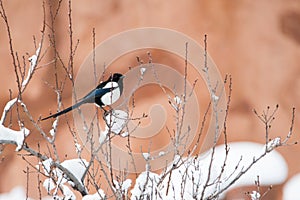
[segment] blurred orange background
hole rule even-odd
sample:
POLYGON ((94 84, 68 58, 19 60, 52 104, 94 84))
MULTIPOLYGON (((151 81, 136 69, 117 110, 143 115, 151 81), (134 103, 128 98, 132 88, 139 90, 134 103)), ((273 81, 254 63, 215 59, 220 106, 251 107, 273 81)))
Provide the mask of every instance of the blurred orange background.
MULTIPOLYGON (((231 107, 227 126, 229 141, 251 141, 263 143, 265 138, 263 125, 253 113, 254 107, 259 113, 268 106, 274 107, 279 103, 279 109, 272 127, 270 137, 280 136, 284 138, 289 131, 292 107, 296 107, 296 121, 291 142, 299 141, 299 123, 298 119, 300 103, 300 2, 294 0, 256 1, 246 0, 220 1, 216 0, 206 1, 191 0, 187 1, 130 0, 124 1, 101 1, 91 0, 89 1, 72 1, 73 38, 80 41, 74 59, 75 73, 85 58, 92 50, 92 29, 96 29, 96 44, 119 32, 134 28, 152 26, 173 29, 193 38, 203 46, 204 33, 208 35, 208 52, 218 67, 223 77, 227 74, 231 74, 233 79, 233 90, 231 107)), ((19 55, 34 54, 33 35, 39 40, 43 17, 42 3, 38 1, 28 0, 26 1, 5 1, 4 5, 8 16, 13 39, 13 45, 19 55)), ((24 95, 24 100, 34 117, 56 110, 56 95, 51 88, 47 86, 44 81, 54 84, 53 68, 45 66, 37 70, 24 95)), ((28 165, 14 151, 15 146, 7 146, 1 156, 3 160, 0 164, 0 193, 6 192, 15 186, 20 185, 26 186, 26 176, 22 171, 28 165)), ((0 95, 0 110, 2 111, 9 98, 9 90, 11 88, 13 97, 17 94, 16 80, 10 57, 6 29, 2 19, 0 25, 0 95)), ((60 52, 68 52, 68 2, 63 1, 61 10, 55 25, 57 47, 60 52)), ((287 161, 289 168, 289 177, 300 172, 299 145, 293 145, 278 149, 287 161)), ((56 144, 59 152, 71 159, 76 156, 73 143, 65 143, 71 139, 71 133, 64 134, 63 127, 59 131, 56 144)), ((64 105, 72 104, 71 87, 68 83, 64 91, 63 98, 64 105)), ((36 143, 42 139, 35 130, 28 139, 30 144, 36 143)), ((63 60, 67 60, 68 53, 60 55, 63 60)), ((45 127, 51 127, 49 122, 45 127)), ((48 0, 54 4, 58 2, 48 0)))

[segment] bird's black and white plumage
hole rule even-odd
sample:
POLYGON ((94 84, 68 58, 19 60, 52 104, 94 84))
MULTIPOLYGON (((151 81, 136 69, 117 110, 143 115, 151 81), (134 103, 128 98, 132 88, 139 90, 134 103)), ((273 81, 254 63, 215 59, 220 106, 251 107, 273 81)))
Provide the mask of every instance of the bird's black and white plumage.
POLYGON ((123 91, 123 80, 124 76, 122 74, 118 73, 114 73, 105 81, 100 83, 97 87, 81 99, 75 104, 55 114, 54 114, 42 119, 43 120, 45 120, 51 118, 56 118, 56 117, 66 113, 86 103, 95 103, 97 106, 102 107, 113 104, 114 103, 119 99, 123 91))

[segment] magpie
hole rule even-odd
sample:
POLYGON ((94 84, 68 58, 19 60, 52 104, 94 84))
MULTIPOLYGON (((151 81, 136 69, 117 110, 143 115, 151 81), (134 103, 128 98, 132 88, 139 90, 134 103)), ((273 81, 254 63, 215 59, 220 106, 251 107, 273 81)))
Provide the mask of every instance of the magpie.
POLYGON ((117 101, 121 95, 123 91, 123 79, 125 76, 119 73, 114 73, 105 81, 100 83, 95 89, 91 91, 85 96, 76 103, 73 105, 59 112, 49 116, 42 119, 42 121, 51 118, 55 118, 72 110, 86 103, 94 103, 98 106, 102 108, 105 106, 110 105, 117 101))

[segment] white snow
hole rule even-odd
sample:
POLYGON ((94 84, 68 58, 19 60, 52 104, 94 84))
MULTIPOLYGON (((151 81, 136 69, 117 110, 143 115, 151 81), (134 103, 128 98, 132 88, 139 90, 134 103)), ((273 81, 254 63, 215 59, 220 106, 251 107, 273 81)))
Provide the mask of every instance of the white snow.
POLYGON ((279 137, 277 137, 267 143, 267 150, 270 151, 272 150, 281 144, 281 138, 279 137))
POLYGON ((256 191, 251 191, 253 192, 249 194, 251 198, 251 200, 260 200, 261 195, 260 194, 260 193, 256 191))
POLYGON ((30 78, 33 72, 37 65, 37 60, 39 56, 41 48, 41 44, 39 44, 39 47, 37 49, 35 54, 33 55, 28 59, 30 63, 30 66, 28 71, 27 76, 22 83, 22 87, 25 87, 27 85, 30 78))
MULTIPOLYGON (((231 189, 244 186, 253 185, 255 180, 258 175, 260 177, 260 186, 267 186, 281 184, 286 180, 288 173, 288 169, 287 164, 281 154, 274 150, 269 153, 263 158, 251 167, 252 168, 230 187, 228 191, 231 189)), ((241 171, 249 166, 252 162, 254 158, 257 158, 264 153, 265 149, 265 145, 251 142, 234 142, 228 144, 230 149, 229 152, 224 173, 222 177, 222 185, 219 185, 220 189, 226 187, 241 171), (237 166, 238 162, 240 164, 237 166)), ((225 149, 223 145, 216 146, 213 167, 216 171, 215 173, 219 174, 223 165, 225 157, 225 149)), ((209 154, 206 156, 210 159, 212 155, 209 154)))
POLYGON ((126 131, 122 133, 123 130, 126 125, 127 125, 128 121, 128 113, 122 110, 113 110, 105 116, 105 121, 106 123, 104 132, 102 129, 98 140, 99 142, 99 144, 103 144, 107 141, 109 132, 110 131, 115 134, 118 135, 120 134, 123 137, 127 137, 129 133, 126 131))
POLYGON ((61 185, 63 186, 61 187, 63 191, 64 197, 64 199, 72 200, 76 200, 76 196, 75 195, 70 189, 70 188, 65 185, 61 185))
POLYGON ((43 186, 47 192, 47 193, 51 193, 49 192, 56 188, 56 186, 52 179, 50 178, 48 178, 44 180, 43 185, 43 186))
MULTIPOLYGON (((173 162, 168 169, 171 169, 173 164, 180 164, 179 166, 172 170, 172 173, 168 173, 159 186, 150 184, 158 183, 160 179, 158 175, 153 173, 149 172, 148 183, 147 180, 146 172, 141 173, 137 180, 133 190, 131 191, 132 195, 132 199, 138 199, 142 196, 152 196, 156 199, 172 200, 176 197, 175 199, 187 199, 200 198, 205 184, 208 178, 209 167, 211 160, 211 154, 208 152, 197 158, 184 158, 177 156, 175 157, 173 162), (150 176, 152 180, 149 179, 150 176)), ((252 162, 254 158, 260 156, 266 148, 263 144, 248 142, 236 142, 228 144, 230 149, 226 164, 225 170, 219 180, 217 182, 216 179, 219 175, 222 168, 225 157, 225 149, 223 145, 217 146, 215 149, 215 154, 212 165, 208 182, 211 185, 205 189, 204 198, 216 192, 225 187, 239 174, 241 170, 247 168, 252 162)), ((235 183, 229 189, 249 185, 253 185, 258 175, 260 178, 260 186, 265 186, 280 184, 285 181, 288 172, 286 163, 282 156, 277 151, 273 150, 258 162, 245 174, 235 183)), ((254 200, 260 194, 252 192, 250 197, 254 200)), ((163 174, 159 176, 163 177, 163 174)))
POLYGON ((131 200, 144 199, 153 199, 160 200, 161 193, 158 187, 157 186, 160 180, 159 175, 155 173, 149 172, 142 172, 138 177, 136 180, 136 183, 134 187, 131 191, 132 197, 131 195, 131 200))
POLYGON ((289 179, 287 183, 284 185, 283 190, 283 200, 294 200, 296 196, 297 197, 300 197, 300 172, 289 179))
MULTIPOLYGON (((164 179, 160 188, 161 194, 163 195, 163 199, 169 200, 177 199, 194 199, 194 197, 198 199, 201 197, 202 190, 208 175, 208 168, 210 160, 207 156, 203 159, 185 158, 180 159, 176 157, 173 163, 180 167, 178 167, 172 170, 172 173, 169 173, 164 179)), ((215 185, 211 185, 213 186, 208 187, 206 191, 204 196, 206 197, 214 191, 215 185)), ((216 170, 212 167, 211 174, 212 179, 217 178, 216 170)), ((171 169, 172 165, 167 169, 171 169)))
POLYGON ((58 122, 58 118, 56 118, 53 123, 52 126, 52 128, 49 132, 52 137, 54 137, 57 129, 58 122))
POLYGON ((122 137, 126 137, 129 136, 129 132, 127 130, 125 133, 124 131, 121 135, 122 137))
MULTIPOLYGON (((286 179, 288 174, 288 169, 287 164, 283 157, 275 149, 269 153, 252 167, 249 171, 236 182, 232 188, 242 186, 249 185, 253 185, 256 177, 259 176, 260 178, 260 185, 264 185, 266 186, 279 184, 283 183, 286 179)), ((230 149, 226 166, 225 171, 229 174, 233 172, 235 168, 241 157, 243 158, 237 170, 229 180, 232 180, 239 171, 243 168, 247 167, 252 162, 254 157, 257 158, 265 151, 265 145, 251 142, 234 142, 229 144, 230 149)), ((219 168, 223 164, 225 156, 225 150, 223 145, 216 147, 216 155, 214 165, 219 168)))
POLYGON ((178 105, 182 103, 182 101, 180 97, 176 95, 174 98, 174 102, 178 105))
POLYGON ((21 150, 22 147, 25 139, 30 133, 30 132, 27 128, 23 127, 21 127, 19 131, 13 130, 4 126, 4 122, 7 114, 12 107, 18 100, 19 99, 15 98, 6 103, 6 104, 3 111, 0 122, 0 139, 1 143, 12 143, 17 145, 16 150, 17 151, 21 150))
POLYGON ((76 142, 75 145, 75 149, 76 153, 80 153, 82 150, 82 148, 80 144, 76 142))
POLYGON ((115 185, 116 190, 120 190, 120 188, 123 194, 127 194, 129 188, 131 187, 132 181, 131 179, 126 179, 125 181, 120 183, 116 180, 113 180, 113 181, 115 185))
POLYGON ((126 179, 122 184, 122 192, 123 190, 126 194, 128 190, 131 186, 132 182, 132 180, 130 179, 126 179))
POLYGON ((17 151, 21 150, 22 147, 25 139, 30 133, 30 131, 24 127, 23 129, 22 127, 20 131, 16 131, 8 128, 0 124, 0 141, 3 141, 3 143, 13 143, 17 145, 16 150, 17 151))
POLYGON ((128 119, 128 113, 122 110, 113 110, 111 114, 109 114, 105 117, 107 125, 108 126, 109 126, 111 131, 116 134, 119 134, 127 123, 128 119))
POLYGON ((99 145, 100 143, 101 145, 105 143, 107 140, 107 136, 109 131, 110 130, 106 127, 105 131, 101 131, 98 141, 99 141, 99 145))
POLYGON ((145 160, 149 160, 150 158, 150 153, 142 153, 142 155, 145 160))
POLYGON ((143 76, 147 69, 143 67, 142 68, 141 66, 140 71, 141 76, 143 76))
MULTIPOLYGON (((57 175, 57 180, 55 184, 52 179, 48 178, 44 180, 43 185, 46 190, 50 193, 53 189, 57 188, 57 185, 63 187, 63 191, 65 196, 67 196, 71 199, 75 199, 75 196, 69 188, 65 185, 64 185, 67 181, 73 187, 74 183, 66 179, 63 173, 60 169, 56 168, 52 168, 53 160, 50 158, 41 163, 44 169, 45 174, 48 175, 50 174, 50 170, 56 177, 57 175)), ((88 163, 86 160, 82 159, 69 159, 71 160, 66 160, 61 163, 61 166, 65 168, 76 177, 77 180, 83 185, 84 185, 81 180, 85 172, 87 165, 88 167, 88 163)))
POLYGON ((11 108, 18 100, 19 99, 15 98, 7 102, 4 108, 0 122, 0 124, 2 124, 3 126, 4 120, 5 118, 7 113, 11 108))
POLYGON ((68 160, 66 160, 60 164, 76 177, 79 182, 81 182, 81 180, 87 167, 89 163, 86 160, 82 159, 72 159, 68 160))
POLYGON ((52 137, 55 136, 55 130, 53 129, 52 128, 49 132, 52 137))
MULTIPOLYGON (((40 163, 38 164, 42 165, 45 175, 49 176, 50 172, 51 172, 51 168, 53 161, 51 158, 47 158, 49 159, 43 161, 40 163)), ((39 165, 37 168, 39 169, 39 165)))
POLYGON ((96 191, 96 193, 91 195, 87 195, 82 198, 82 200, 102 200, 106 199, 106 196, 103 190, 101 189, 99 189, 97 193, 96 191))
MULTIPOLYGON (((26 199, 26 193, 24 188, 20 186, 16 186, 18 187, 14 187, 10 192, 6 193, 0 194, 0 200, 19 200, 26 199)), ((31 198, 28 198, 28 200, 31 200, 31 198)))
MULTIPOLYGON (((25 200, 25 199, 28 200, 33 200, 33 199, 29 197, 26 199, 26 191, 24 187, 22 186, 17 186, 13 188, 8 192, 6 193, 1 193, 0 196, 0 200, 25 200)), ((53 197, 49 197, 50 196, 46 197, 42 197, 42 200, 51 200, 49 199, 53 200, 53 197)))
POLYGON ((215 102, 219 100, 219 97, 215 94, 213 93, 211 96, 213 101, 215 101, 215 102))
POLYGON ((177 95, 173 98, 173 102, 170 98, 169 96, 169 100, 171 106, 172 106, 174 110, 178 111, 179 109, 179 107, 182 102, 181 98, 177 95))

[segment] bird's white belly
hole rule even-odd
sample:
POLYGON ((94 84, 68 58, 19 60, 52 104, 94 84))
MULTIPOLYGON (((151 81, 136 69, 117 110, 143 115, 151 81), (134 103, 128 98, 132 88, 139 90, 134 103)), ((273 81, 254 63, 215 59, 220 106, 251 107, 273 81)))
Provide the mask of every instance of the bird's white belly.
POLYGON ((121 89, 117 88, 113 90, 112 91, 105 94, 101 97, 101 101, 102 101, 104 105, 110 105, 114 103, 119 99, 120 95, 120 90, 121 89))

